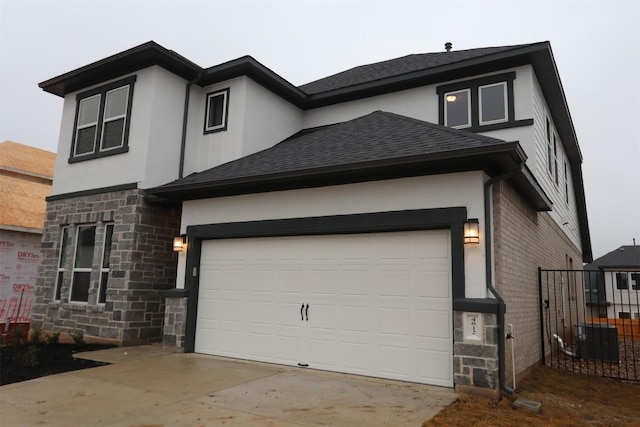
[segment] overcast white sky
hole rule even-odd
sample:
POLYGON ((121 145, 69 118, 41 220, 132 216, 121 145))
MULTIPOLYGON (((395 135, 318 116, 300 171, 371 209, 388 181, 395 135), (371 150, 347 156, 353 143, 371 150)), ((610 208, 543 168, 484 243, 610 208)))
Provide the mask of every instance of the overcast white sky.
POLYGON ((37 83, 153 39, 205 68, 249 54, 296 86, 359 65, 415 53, 442 51, 445 41, 452 41, 454 50, 550 40, 584 158, 583 169, 594 256, 598 257, 622 245, 630 245, 634 237, 640 245, 640 1, 598 1, 409 1, 401 0, 367 1, 344 0, 328 1, 208 1, 40 0, 0 0, 0 141, 11 140, 56 152, 63 99, 39 90, 37 83))

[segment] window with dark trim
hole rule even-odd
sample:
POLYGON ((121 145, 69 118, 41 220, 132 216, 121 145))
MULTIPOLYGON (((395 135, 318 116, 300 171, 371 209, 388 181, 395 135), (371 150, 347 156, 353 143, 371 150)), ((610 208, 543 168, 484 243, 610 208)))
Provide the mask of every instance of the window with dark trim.
POLYGON ((631 273, 631 289, 634 290, 640 290, 640 273, 631 273))
POLYGON ((553 148, 551 134, 552 136, 550 123, 548 117, 546 117, 546 129, 547 151, 547 165, 549 173, 553 175, 553 148))
POLYGON ((553 149, 554 165, 554 169, 553 173, 556 186, 560 185, 559 184, 559 171, 558 160, 557 139, 557 138, 555 134, 554 132, 553 139, 553 149))
POLYGON ((564 162, 564 187, 565 203, 569 205, 569 186, 568 169, 568 165, 566 159, 564 162))
POLYGON ((77 229, 76 246, 72 279, 70 288, 70 296, 69 300, 72 302, 88 302, 94 251, 96 232, 96 225, 92 226, 82 226, 77 229))
POLYGON ((106 304, 107 290, 109 286, 110 262, 113 244, 114 228, 114 223, 98 223, 96 224, 86 224, 75 227, 67 226, 62 227, 60 250, 54 296, 55 301, 62 301, 62 292, 65 288, 64 283, 68 284, 68 292, 64 297, 64 302, 91 304, 106 304))
POLYGON ((108 286, 108 282, 110 267, 110 257, 114 224, 107 224, 105 228, 104 241, 102 259, 100 274, 100 278, 98 296, 99 294, 98 303, 103 304, 106 302, 106 291, 108 286))
POLYGON ((63 283, 65 268, 66 255, 66 251, 68 239, 68 234, 69 228, 64 226, 61 230, 60 250, 58 266, 54 296, 54 301, 59 301, 61 298, 61 291, 63 283))
POLYGON ((621 290, 628 290, 628 279, 626 271, 625 273, 616 273, 615 278, 616 276, 616 289, 621 290))
POLYGON ((206 97, 205 122, 204 127, 204 134, 227 130, 227 123, 229 99, 229 88, 227 88, 222 90, 208 93, 206 97))
POLYGON ((136 77, 132 76, 76 95, 76 110, 70 157, 70 163, 127 152, 128 148, 128 137, 131 114, 131 108, 133 96, 133 89, 136 77))
POLYGON ((512 127, 533 125, 533 119, 515 120, 514 105, 514 90, 513 83, 516 77, 516 72, 509 72, 490 76, 438 86, 436 90, 439 97, 439 123, 446 126, 473 131, 485 131, 512 127))

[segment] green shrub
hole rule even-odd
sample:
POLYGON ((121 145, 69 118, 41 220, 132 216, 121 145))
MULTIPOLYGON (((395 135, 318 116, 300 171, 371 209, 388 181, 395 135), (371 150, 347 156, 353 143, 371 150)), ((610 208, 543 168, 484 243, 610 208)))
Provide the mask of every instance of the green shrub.
POLYGON ((47 335, 47 336, 46 340, 47 344, 54 345, 59 343, 59 340, 60 332, 55 332, 50 335, 47 335))
POLYGON ((41 327, 39 326, 34 326, 31 328, 30 341, 31 343, 35 345, 39 343, 43 332, 41 327))
POLYGON ((27 350, 19 354, 19 362, 23 367, 28 368, 35 368, 39 365, 40 361, 40 355, 41 351, 39 346, 32 345, 27 348, 27 350))
POLYGON ((74 342, 78 347, 82 347, 86 344, 84 340, 84 336, 83 331, 79 330, 75 330, 70 334, 74 342))

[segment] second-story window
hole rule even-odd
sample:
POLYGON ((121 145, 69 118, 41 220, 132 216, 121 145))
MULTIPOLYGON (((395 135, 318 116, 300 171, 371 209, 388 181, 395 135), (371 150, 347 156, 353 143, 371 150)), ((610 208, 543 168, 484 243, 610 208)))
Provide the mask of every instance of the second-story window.
POLYGON ((440 112, 439 123, 445 126, 473 131, 482 131, 512 127, 529 125, 533 124, 533 120, 529 119, 521 120, 515 120, 514 103, 514 92, 513 83, 516 76, 515 72, 500 74, 438 86, 436 90, 439 96, 440 104, 440 112))
POLYGON ((438 109, 439 113, 439 123, 444 126, 476 132, 483 132, 491 130, 533 125, 533 119, 526 119, 516 120, 515 116, 514 95, 514 88, 513 84, 516 77, 516 72, 510 72, 445 84, 436 88, 440 105, 438 109))
POLYGON ((229 97, 229 88, 227 88, 219 91, 208 93, 206 97, 206 104, 204 134, 227 130, 227 121, 229 97))
POLYGON ((77 102, 71 153, 69 161, 71 163, 120 153, 128 151, 128 134, 131 112, 131 106, 135 76, 78 94, 76 98, 77 102))

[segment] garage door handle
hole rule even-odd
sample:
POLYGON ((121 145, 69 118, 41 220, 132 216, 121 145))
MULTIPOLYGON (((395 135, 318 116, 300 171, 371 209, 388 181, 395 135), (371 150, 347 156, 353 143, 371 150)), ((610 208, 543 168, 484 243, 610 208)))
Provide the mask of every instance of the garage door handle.
POLYGON ((301 318, 302 321, 304 321, 304 312, 303 314, 304 310, 305 304, 303 303, 300 310, 301 318))
POLYGON ((306 317, 307 322, 309 320, 308 317, 309 306, 307 303, 305 311, 306 317))

